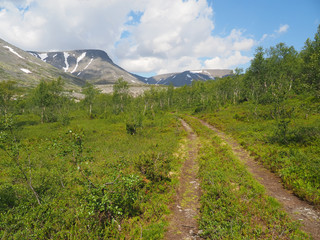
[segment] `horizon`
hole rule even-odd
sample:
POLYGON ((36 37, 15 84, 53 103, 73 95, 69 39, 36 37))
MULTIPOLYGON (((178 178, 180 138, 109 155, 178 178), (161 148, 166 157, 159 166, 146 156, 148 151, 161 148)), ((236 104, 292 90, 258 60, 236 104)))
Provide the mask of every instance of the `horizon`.
POLYGON ((296 0, 292 1, 286 0, 279 2, 274 0, 266 2, 254 2, 247 0, 240 3, 235 0, 224 1, 220 0, 215 1, 211 0, 167 1, 163 2, 140 0, 133 3, 125 0, 105 3, 101 0, 90 1, 90 6, 85 1, 73 0, 66 2, 62 0, 53 1, 47 0, 22 0, 16 1, 0 0, 0 37, 6 41, 26 51, 33 51, 46 52, 50 51, 93 50, 102 50, 106 52, 113 62, 132 73, 145 77, 168 73, 181 72, 192 69, 196 70, 207 69, 228 69, 243 68, 244 70, 248 67, 257 47, 261 46, 265 49, 282 42, 300 51, 308 38, 313 39, 320 21, 319 11, 320 7, 320 2, 313 0, 304 1, 296 0))

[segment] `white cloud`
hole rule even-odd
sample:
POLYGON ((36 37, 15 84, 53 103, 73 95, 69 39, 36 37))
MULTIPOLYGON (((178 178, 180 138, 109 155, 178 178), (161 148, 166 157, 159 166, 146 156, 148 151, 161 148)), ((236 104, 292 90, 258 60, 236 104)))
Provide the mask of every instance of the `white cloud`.
POLYGON ((279 34, 287 32, 289 28, 289 25, 287 24, 283 25, 280 25, 279 29, 275 32, 279 34))
POLYGON ((0 7, 6 9, 6 12, 0 16, 0 27, 1 37, 10 42, 24 49, 44 50, 57 49, 66 50, 64 49, 87 48, 102 48, 106 50, 112 47, 121 34, 124 24, 127 20, 127 15, 129 11, 137 5, 129 0, 120 0, 122 1, 110 0, 106 1, 102 0, 95 0, 91 1, 85 0, 36 0, 28 1, 18 0, 15 4, 11 1, 1 0, 0 7))
POLYGON ((157 67, 162 65, 163 64, 161 59, 154 57, 138 57, 140 58, 132 59, 126 59, 122 61, 122 67, 129 71, 142 72, 149 72, 154 71, 157 67))
POLYGON ((205 68, 222 69, 228 69, 236 67, 238 65, 245 64, 249 62, 252 58, 252 57, 243 56, 239 51, 236 51, 234 54, 228 57, 224 58, 222 58, 218 56, 211 59, 206 60, 205 63, 205 68))
POLYGON ((278 37, 280 37, 278 36, 287 32, 289 28, 289 25, 287 24, 283 24, 285 25, 280 25, 278 29, 273 32, 275 33, 269 34, 264 34, 260 40, 259 39, 259 43, 260 43, 269 38, 273 38, 274 39, 278 37))
MULTIPOLYGON (((177 0, 139 0, 135 1, 129 0, 54 0, 0 0, 0 37, 26 50, 65 50, 85 48, 97 48, 105 50, 115 62, 127 70, 135 72, 153 72, 162 73, 201 68, 210 66, 229 67, 248 62, 249 58, 242 55, 244 51, 249 51, 256 45, 256 41, 250 37, 246 37, 244 30, 233 29, 228 36, 224 37, 214 35, 213 10, 208 4, 206 0, 189 0, 185 1, 177 0), (131 13, 143 13, 137 22, 131 13), (200 58, 210 59, 203 63, 200 58), (135 25, 127 23, 135 20, 135 25), (122 35, 123 31, 128 34, 122 35)), ((285 25, 278 30, 285 31, 285 25)))
POLYGON ((230 34, 226 37, 209 36, 204 40, 198 43, 195 47, 194 51, 196 55, 201 56, 212 56, 216 55, 221 56, 228 56, 234 52, 235 51, 245 51, 249 50, 253 47, 255 46, 256 42, 252 39, 243 37, 243 32, 239 30, 233 29, 230 34))
POLYGON ((260 43, 261 42, 268 38, 270 36, 267 34, 263 34, 262 38, 260 39, 260 43))
MULTIPOLYGON (((140 20, 140 24, 127 29, 132 34, 126 39, 121 39, 117 47, 116 52, 122 66, 126 67, 129 71, 134 71, 134 64, 130 64, 130 60, 135 63, 139 62, 139 72, 153 71, 160 73, 179 71, 201 68, 205 67, 199 59, 205 57, 209 58, 218 57, 225 61, 237 51, 246 51, 250 50, 255 46, 256 42, 251 38, 244 37, 244 31, 233 29, 227 37, 212 36, 211 32, 214 30, 213 17, 213 10, 207 4, 205 0, 174 1, 170 0, 164 0, 162 1, 149 1, 143 9, 144 13, 140 20), (155 57, 159 60, 158 64, 142 64, 148 57, 155 57)), ((243 62, 245 58, 241 58, 241 63, 243 62)))

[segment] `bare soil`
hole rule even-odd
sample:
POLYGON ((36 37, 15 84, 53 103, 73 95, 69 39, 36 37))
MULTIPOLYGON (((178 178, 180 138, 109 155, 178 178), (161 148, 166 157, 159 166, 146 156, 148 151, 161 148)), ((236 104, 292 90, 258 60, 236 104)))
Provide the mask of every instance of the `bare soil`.
POLYGON ((198 165, 196 161, 198 150, 197 141, 197 137, 190 127, 185 121, 181 120, 182 124, 184 128, 188 133, 188 155, 181 169, 180 178, 180 184, 178 188, 175 203, 171 207, 172 215, 170 216, 169 225, 168 229, 165 235, 164 239, 169 240, 175 240, 182 239, 186 240, 197 239, 201 239, 199 236, 198 222, 198 218, 200 205, 199 201, 200 199, 201 193, 199 181, 197 178, 198 169, 198 165))
POLYGON ((282 184, 280 178, 265 168, 260 164, 254 160, 254 158, 233 139, 211 125, 202 120, 198 119, 202 124, 206 126, 212 130, 224 141, 231 146, 234 153, 247 167, 248 171, 252 173, 255 178, 266 188, 267 194, 275 198, 282 204, 283 208, 292 218, 296 220, 301 221, 303 230, 311 235, 315 240, 318 239, 320 240, 320 212, 313 206, 295 196, 291 191, 285 189, 282 184))

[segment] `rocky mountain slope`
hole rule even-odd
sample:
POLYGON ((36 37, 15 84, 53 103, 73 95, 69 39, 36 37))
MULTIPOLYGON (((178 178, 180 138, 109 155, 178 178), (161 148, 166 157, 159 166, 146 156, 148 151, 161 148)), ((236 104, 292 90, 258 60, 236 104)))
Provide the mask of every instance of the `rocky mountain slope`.
POLYGON ((53 52, 39 52, 29 51, 29 53, 45 62, 50 64, 59 69, 67 73, 69 73, 77 77, 95 84, 101 85, 106 84, 113 84, 121 77, 130 84, 136 85, 137 84, 143 84, 138 78, 120 67, 113 62, 110 58, 107 53, 101 50, 73 50, 75 51, 53 52))
POLYGON ((172 84, 175 86, 179 86, 188 85, 192 84, 192 81, 196 80, 205 81, 223 77, 234 74, 232 70, 224 69, 204 69, 202 70, 185 71, 183 72, 173 73, 157 75, 149 78, 144 78, 140 77, 139 79, 144 82, 148 84, 157 84, 168 85, 172 84))
POLYGON ((138 86, 146 84, 168 85, 172 84, 176 86, 190 85, 195 80, 205 81, 210 79, 214 79, 218 77, 223 77, 232 74, 232 70, 217 70, 211 69, 188 71, 158 75, 147 78, 137 75, 128 72, 114 63, 105 51, 99 50, 83 50, 48 52, 38 52, 32 51, 26 52, 0 39, 0 80, 16 80, 21 86, 31 87, 37 85, 41 79, 54 79, 61 77, 67 81, 67 84, 82 86, 87 81, 99 85, 107 85, 115 83, 121 77, 130 84, 138 86))
POLYGON ((51 65, 44 62, 24 51, 16 47, 1 39, 0 40, 0 81, 5 80, 13 80, 17 82, 20 86, 29 87, 35 86, 39 83, 41 79, 50 80, 55 79, 61 77, 66 80, 66 84, 71 88, 78 86, 82 86, 85 82, 83 80, 72 75, 59 70, 51 65))

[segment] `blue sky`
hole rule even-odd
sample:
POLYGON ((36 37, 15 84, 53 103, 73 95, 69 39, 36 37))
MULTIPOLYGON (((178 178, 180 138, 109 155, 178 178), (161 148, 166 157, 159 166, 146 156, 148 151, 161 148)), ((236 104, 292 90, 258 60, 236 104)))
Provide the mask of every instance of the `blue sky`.
MULTIPOLYGON (((320 22, 320 0, 314 0, 244 0, 240 1, 234 0, 209 0, 208 3, 213 8, 214 12, 213 20, 215 24, 214 34, 222 35, 226 34, 233 28, 245 30, 244 35, 250 36, 256 40, 258 45, 268 48, 282 42, 286 43, 289 46, 294 46, 296 50, 301 51, 307 38, 313 39, 315 33, 320 22), (287 30, 281 33, 277 32, 281 26, 288 26, 287 30), (263 41, 262 38, 266 34, 268 35, 263 41)), ((253 56, 255 48, 251 48, 250 55, 253 56)), ((251 64, 249 63, 239 66, 246 68, 251 64)))
POLYGON ((294 46, 299 52, 307 38, 313 39, 320 21, 320 0, 314 0, 160 0, 67 0, 0 0, 0 38, 5 40, 25 50, 51 51, 49 50, 100 49, 105 50, 117 64, 131 72, 146 76, 164 73, 207 68, 226 68, 233 69, 237 67, 248 68, 256 47, 261 46, 267 48, 281 42, 294 46))
POLYGON ((265 34, 273 34, 275 30, 279 28, 280 25, 289 25, 289 29, 286 33, 273 38, 270 38, 266 41, 262 42, 262 45, 267 47, 272 46, 280 42, 284 42, 295 47, 298 51, 302 48, 307 38, 313 38, 318 26, 320 23, 320 0, 270 0, 266 1, 258 0, 244 0, 240 1, 234 0, 209 0, 210 4, 213 8, 215 13, 214 19, 216 27, 215 31, 218 33, 228 32, 231 28, 246 29, 246 34, 252 34, 256 40, 265 34))

